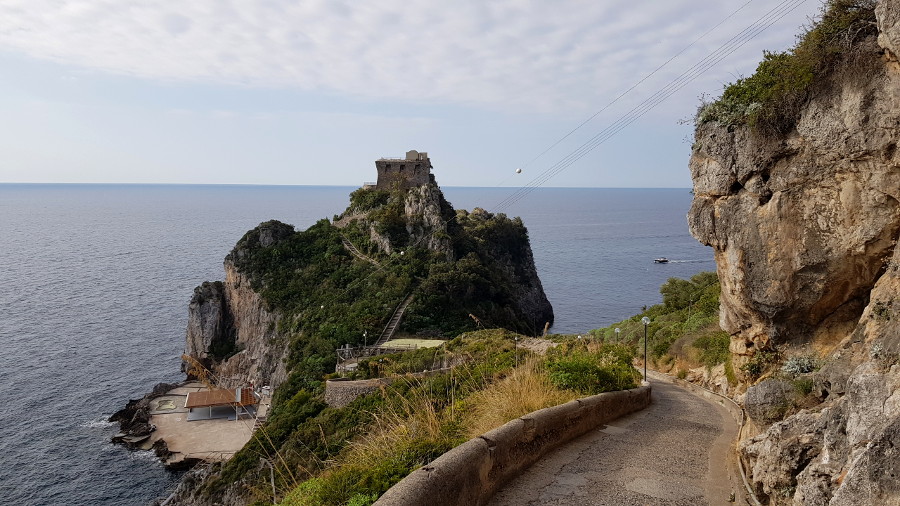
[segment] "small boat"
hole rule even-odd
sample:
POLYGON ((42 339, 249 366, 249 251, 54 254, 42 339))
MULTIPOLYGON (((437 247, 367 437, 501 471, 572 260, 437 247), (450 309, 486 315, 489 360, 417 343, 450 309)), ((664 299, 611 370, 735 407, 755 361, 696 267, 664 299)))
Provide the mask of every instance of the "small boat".
POLYGON ((670 261, 665 257, 655 258, 654 262, 657 263, 662 264, 667 263, 670 261))

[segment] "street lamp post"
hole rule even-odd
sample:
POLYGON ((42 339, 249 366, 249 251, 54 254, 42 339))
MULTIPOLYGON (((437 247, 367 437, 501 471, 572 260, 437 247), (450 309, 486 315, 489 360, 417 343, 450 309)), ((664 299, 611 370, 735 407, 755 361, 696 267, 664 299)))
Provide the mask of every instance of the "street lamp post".
POLYGON ((621 330, 618 327, 614 329, 615 333, 616 342, 619 342, 620 334, 621 330))
POLYGON ((644 326, 644 381, 647 381, 647 328, 650 323, 650 318, 646 316, 640 319, 644 326))
POLYGON ((518 352, 517 350, 518 336, 514 337, 514 348, 515 362, 515 366, 518 367, 518 352))

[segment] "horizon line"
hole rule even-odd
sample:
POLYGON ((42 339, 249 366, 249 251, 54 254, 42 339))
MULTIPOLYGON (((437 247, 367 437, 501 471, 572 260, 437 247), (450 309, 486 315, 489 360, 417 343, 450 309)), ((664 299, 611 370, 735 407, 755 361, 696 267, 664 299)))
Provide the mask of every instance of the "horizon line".
MULTIPOLYGON (((288 184, 266 183, 172 183, 166 182, 160 183, 154 182, 150 183, 146 182, 6 182, 0 181, 0 186, 210 186, 233 187, 311 187, 334 188, 363 188, 358 186, 343 184, 288 184)), ((674 186, 670 187, 614 186, 541 186, 534 189, 680 189, 691 190, 691 187, 674 186)), ((454 185, 437 185, 441 188, 503 189, 511 189, 526 188, 523 186, 476 186, 454 185)))

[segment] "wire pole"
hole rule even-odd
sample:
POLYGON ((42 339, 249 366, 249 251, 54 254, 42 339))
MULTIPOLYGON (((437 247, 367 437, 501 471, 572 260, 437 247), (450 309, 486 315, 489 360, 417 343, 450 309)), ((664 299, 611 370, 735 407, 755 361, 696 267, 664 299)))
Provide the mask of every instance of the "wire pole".
POLYGON ((644 381, 647 382, 647 329, 650 322, 650 317, 644 316, 641 320, 644 326, 644 381))
POLYGON ((270 469, 270 480, 272 489, 273 497, 273 504, 277 504, 276 492, 274 480, 274 468, 271 462, 267 458, 260 457, 260 462, 268 465, 270 469))

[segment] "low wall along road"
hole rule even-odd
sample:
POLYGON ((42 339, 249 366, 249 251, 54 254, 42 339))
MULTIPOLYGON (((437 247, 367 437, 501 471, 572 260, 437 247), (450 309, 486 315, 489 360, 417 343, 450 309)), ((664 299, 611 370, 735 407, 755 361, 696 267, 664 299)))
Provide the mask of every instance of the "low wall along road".
POLYGON ((375 504, 379 506, 408 506, 484 505, 498 489, 550 451, 608 422, 648 406, 652 392, 648 385, 631 390, 605 393, 577 400, 561 405, 540 410, 521 417, 452 449, 431 463, 415 471, 386 492, 375 504))

